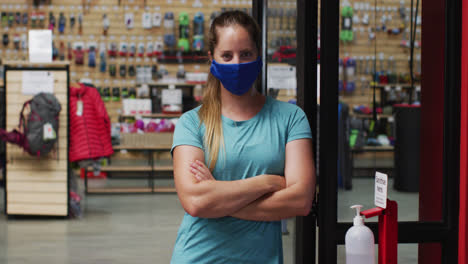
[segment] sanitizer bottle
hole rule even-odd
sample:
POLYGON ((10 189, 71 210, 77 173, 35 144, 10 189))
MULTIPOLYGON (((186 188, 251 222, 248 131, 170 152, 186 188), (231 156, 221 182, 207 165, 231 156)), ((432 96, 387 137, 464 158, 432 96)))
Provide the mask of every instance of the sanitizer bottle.
POLYGON ((364 220, 362 216, 360 216, 360 211, 363 205, 354 205, 350 207, 356 210, 356 215, 353 221, 353 225, 347 232, 345 237, 346 257, 346 264, 375 264, 374 239, 373 233, 368 227, 364 225, 364 220))

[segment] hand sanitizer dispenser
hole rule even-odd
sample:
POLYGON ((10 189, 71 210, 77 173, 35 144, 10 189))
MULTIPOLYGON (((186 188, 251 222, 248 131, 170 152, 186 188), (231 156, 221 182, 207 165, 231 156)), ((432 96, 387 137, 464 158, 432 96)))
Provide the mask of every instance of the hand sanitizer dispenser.
POLYGON ((354 205, 350 207, 356 210, 356 215, 353 221, 353 225, 347 232, 345 237, 346 257, 346 264, 375 264, 374 237, 372 231, 368 227, 364 225, 364 220, 360 213, 362 205, 354 205))

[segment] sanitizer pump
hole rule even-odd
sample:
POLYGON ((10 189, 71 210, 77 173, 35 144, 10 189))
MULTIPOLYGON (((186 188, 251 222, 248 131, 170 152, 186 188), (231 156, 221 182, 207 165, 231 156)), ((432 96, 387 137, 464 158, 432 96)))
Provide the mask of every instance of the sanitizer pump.
POLYGON ((368 227, 364 225, 364 220, 360 213, 362 205, 354 205, 350 207, 356 210, 356 215, 353 221, 353 225, 347 232, 345 237, 346 257, 346 264, 375 264, 374 237, 372 231, 368 227))

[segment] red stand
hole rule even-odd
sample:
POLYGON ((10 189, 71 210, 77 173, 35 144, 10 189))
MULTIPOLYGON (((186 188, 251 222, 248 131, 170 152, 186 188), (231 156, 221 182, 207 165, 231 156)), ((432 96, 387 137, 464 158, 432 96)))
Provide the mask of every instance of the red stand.
POLYGON ((391 200, 387 199, 387 208, 385 209, 378 207, 361 212, 361 214, 367 218, 379 216, 379 227, 378 256, 378 264, 397 264, 397 256, 398 234, 398 206, 396 202, 391 200))

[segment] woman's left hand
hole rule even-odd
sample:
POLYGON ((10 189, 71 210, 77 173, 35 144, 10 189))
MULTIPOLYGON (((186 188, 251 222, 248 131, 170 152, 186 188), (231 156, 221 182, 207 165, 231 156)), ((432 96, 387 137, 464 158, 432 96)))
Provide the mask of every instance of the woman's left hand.
POLYGON ((196 160, 190 164, 191 171, 193 175, 199 182, 207 180, 215 180, 210 171, 203 162, 199 161, 200 160, 196 160))

